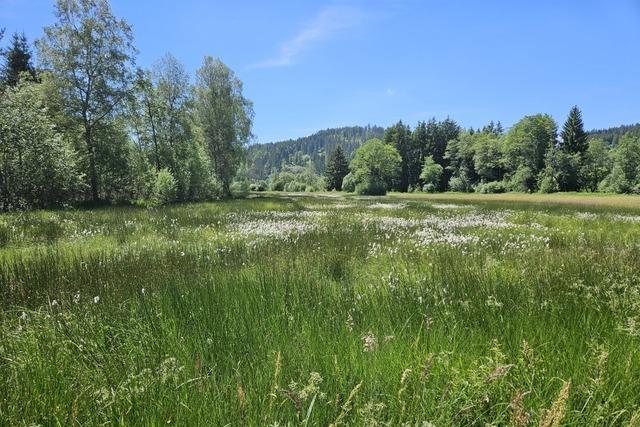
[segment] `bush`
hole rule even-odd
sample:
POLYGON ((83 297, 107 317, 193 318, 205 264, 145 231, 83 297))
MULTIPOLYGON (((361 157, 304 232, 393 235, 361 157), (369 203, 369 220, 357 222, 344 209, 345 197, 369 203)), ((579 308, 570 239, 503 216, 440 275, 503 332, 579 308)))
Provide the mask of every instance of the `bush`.
POLYGON ((249 187, 250 187, 247 181, 243 180, 239 181, 233 181, 230 187, 231 193, 234 195, 243 195, 249 192, 249 187))
POLYGON ((360 195, 372 195, 370 196, 385 195, 386 193, 386 187, 383 182, 375 181, 369 181, 360 183, 355 187, 355 192, 360 195))
POLYGON ((422 190, 425 192, 431 193, 435 193, 437 191, 437 187, 436 185, 432 183, 428 183, 423 186, 422 190))
POLYGON ((598 188, 602 191, 620 193, 628 193, 632 191, 632 186, 626 178, 624 172, 624 171, 620 165, 616 164, 612 169, 610 174, 601 182, 598 188))
POLYGON ((292 181, 287 183, 284 187, 284 191, 289 192, 304 192, 306 188, 306 184, 295 181, 292 181))
POLYGON ((151 200, 151 205, 158 206, 174 202, 176 199, 176 194, 177 187, 176 180, 168 169, 164 168, 157 172, 155 178, 151 200))
POLYGON ((484 194, 493 194, 504 193, 508 191, 506 183, 502 181, 494 181, 481 184, 476 188, 476 192, 484 194))
POLYGON ((455 176, 450 179, 449 183, 449 187, 450 191, 459 192, 472 192, 473 189, 468 181, 461 177, 455 176))
POLYGON ((440 183, 443 173, 443 167, 435 162, 432 156, 427 156, 424 161, 424 162, 420 176, 420 178, 426 185, 431 184, 437 187, 440 183))
POLYGON ((342 191, 349 192, 354 192, 356 187, 357 182, 355 177, 351 172, 344 177, 342 184, 342 191))
POLYGON ((554 193, 558 191, 559 191, 558 185, 552 177, 547 175, 544 175, 540 181, 539 186, 539 191, 543 193, 554 193))
POLYGON ((525 167, 519 167, 508 182, 508 187, 510 191, 523 192, 529 192, 535 190, 535 186, 536 180, 530 168, 525 166, 525 167))
POLYGON ((250 191, 259 192, 266 191, 267 187, 267 184, 263 181, 258 181, 260 182, 252 183, 249 187, 250 191))

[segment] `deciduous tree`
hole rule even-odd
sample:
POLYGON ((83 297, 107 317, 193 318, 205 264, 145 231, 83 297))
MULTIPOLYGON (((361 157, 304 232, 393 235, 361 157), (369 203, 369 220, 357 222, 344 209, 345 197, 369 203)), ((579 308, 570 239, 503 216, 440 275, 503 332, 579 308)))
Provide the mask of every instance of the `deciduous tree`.
POLYGON ((221 60, 206 56, 202 66, 197 72, 196 101, 196 109, 197 115, 213 166, 213 171, 221 186, 222 196, 230 196, 230 184, 241 162, 243 155, 243 148, 248 142, 252 135, 251 130, 254 113, 252 102, 244 97, 242 91, 242 83, 236 76, 221 60))
POLYGON ((100 200, 98 152, 108 152, 99 146, 105 142, 96 137, 96 133, 119 109, 130 90, 132 78, 131 67, 134 61, 135 50, 130 26, 124 21, 114 16, 107 0, 57 0, 55 8, 56 23, 44 29, 45 36, 37 42, 40 58, 44 67, 50 69, 54 76, 60 81, 68 113, 76 117, 82 124, 88 160, 88 174, 92 201, 100 200))

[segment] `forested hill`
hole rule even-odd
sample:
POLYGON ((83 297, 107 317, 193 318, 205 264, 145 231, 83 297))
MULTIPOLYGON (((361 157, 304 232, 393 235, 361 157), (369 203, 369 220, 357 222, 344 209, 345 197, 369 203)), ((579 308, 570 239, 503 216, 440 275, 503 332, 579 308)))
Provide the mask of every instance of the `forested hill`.
POLYGON ((601 139, 611 146, 616 145, 620 137, 625 134, 628 133, 635 136, 640 136, 640 123, 632 125, 623 125, 606 129, 601 129, 593 130, 589 132, 589 139, 601 139))
POLYGON ((348 158, 352 157, 355 150, 359 145, 371 138, 383 138, 384 128, 368 125, 364 127, 358 126, 337 128, 323 130, 306 137, 278 142, 252 145, 248 149, 248 158, 251 169, 250 174, 255 178, 266 179, 273 170, 280 170, 283 163, 299 163, 298 156, 309 155, 315 166, 317 173, 323 173, 325 166, 325 158, 340 144, 348 158))

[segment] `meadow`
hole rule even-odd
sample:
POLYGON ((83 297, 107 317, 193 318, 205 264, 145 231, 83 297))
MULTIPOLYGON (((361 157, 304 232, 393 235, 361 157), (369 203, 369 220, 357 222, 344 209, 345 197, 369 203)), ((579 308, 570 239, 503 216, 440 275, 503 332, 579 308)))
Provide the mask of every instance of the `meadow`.
POLYGON ((144 209, 131 207, 13 213, 0 215, 0 424, 13 426, 98 425, 335 425, 436 425, 640 425, 640 205, 636 198, 581 196, 435 196, 393 195, 377 198, 355 196, 263 194, 235 200, 144 209))

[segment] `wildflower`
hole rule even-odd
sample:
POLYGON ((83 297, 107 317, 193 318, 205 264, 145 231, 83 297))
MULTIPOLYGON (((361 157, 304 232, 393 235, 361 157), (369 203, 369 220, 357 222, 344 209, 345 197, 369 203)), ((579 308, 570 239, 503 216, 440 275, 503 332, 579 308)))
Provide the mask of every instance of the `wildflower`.
POLYGON ((99 296, 95 296, 93 299, 93 303, 96 304, 98 304, 100 300, 100 297, 99 296))
POLYGON ((373 352, 377 347, 377 340, 374 334, 370 331, 367 334, 362 337, 363 343, 363 351, 366 352, 373 352))
POLYGON ((141 294, 144 295, 145 295, 145 288, 143 288, 145 287, 141 288, 141 294))
POLYGON ((28 318, 28 316, 26 312, 22 311, 20 316, 19 316, 22 321, 26 321, 28 318))
POLYGON ((77 304, 80 302, 80 293, 78 290, 77 292, 73 297, 73 301, 76 305, 77 304))
POLYGON ((392 341, 395 337, 394 335, 388 335, 384 336, 383 342, 387 343, 388 342, 392 341))
POLYGON ((346 321, 346 325, 349 332, 352 332, 354 327, 354 320, 351 313, 349 313, 346 321))
POLYGON ((58 301, 54 299, 50 304, 52 308, 54 308, 58 306, 59 305, 58 301))

